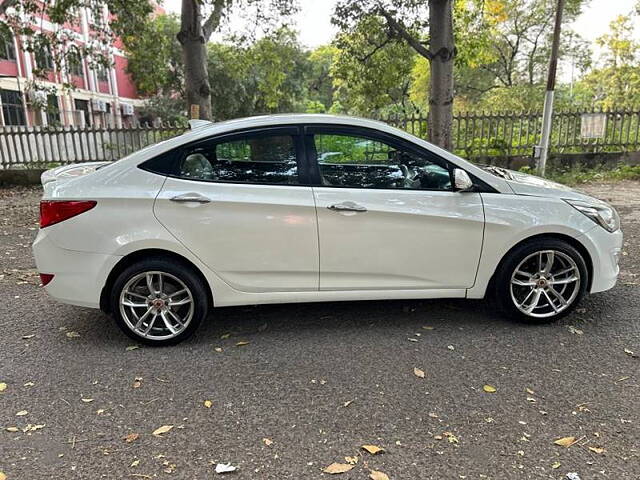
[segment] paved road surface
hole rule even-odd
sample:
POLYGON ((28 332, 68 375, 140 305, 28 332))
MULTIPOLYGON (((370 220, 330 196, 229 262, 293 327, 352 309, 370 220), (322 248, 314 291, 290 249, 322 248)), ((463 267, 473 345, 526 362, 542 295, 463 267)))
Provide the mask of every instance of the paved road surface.
POLYGON ((367 479, 370 470, 382 471, 393 479, 560 479, 574 471, 583 479, 640 479, 640 360, 624 351, 640 352, 640 268, 639 263, 640 183, 590 187, 619 206, 627 239, 620 283, 613 291, 588 298, 578 312, 556 325, 533 327, 504 321, 480 301, 406 301, 289 305, 220 309, 191 341, 176 347, 126 349, 132 344, 101 312, 54 303, 38 286, 29 246, 36 231, 38 191, 33 189, 0 190, 0 381, 8 384, 0 399, 0 470, 10 479, 216 479, 215 463, 228 461, 239 469, 227 477, 242 479, 303 479, 330 478, 320 469, 347 456, 358 457, 357 466, 337 479, 367 479), (571 435, 580 440, 569 448, 554 445, 554 440, 571 435), (358 448, 365 443, 383 447, 386 452, 373 456, 358 448), (164 425, 174 426, 167 434, 155 437, 151 432, 164 425), (140 437, 129 443, 122 439, 133 432, 140 437), (483 392, 484 384, 495 386, 497 393, 483 392), (414 376, 414 367, 425 371, 424 379, 414 376))

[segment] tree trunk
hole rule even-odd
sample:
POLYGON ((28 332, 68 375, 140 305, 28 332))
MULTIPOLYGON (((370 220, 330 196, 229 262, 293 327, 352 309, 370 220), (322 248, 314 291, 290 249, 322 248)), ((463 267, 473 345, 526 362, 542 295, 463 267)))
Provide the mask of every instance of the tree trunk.
POLYGON ((453 89, 454 85, 453 78, 453 62, 455 55, 455 49, 453 33, 452 12, 452 0, 429 0, 429 33, 430 37, 429 48, 431 53, 430 66, 429 119, 428 123, 429 131, 429 138, 431 142, 447 150, 452 150, 453 145, 451 134, 452 125, 453 89))
POLYGON ((181 29, 177 36, 182 48, 185 70, 185 90, 188 110, 190 118, 212 120, 212 112, 210 88, 207 67, 206 37, 203 32, 203 22, 201 8, 201 2, 197 0, 182 0, 181 23, 181 29))

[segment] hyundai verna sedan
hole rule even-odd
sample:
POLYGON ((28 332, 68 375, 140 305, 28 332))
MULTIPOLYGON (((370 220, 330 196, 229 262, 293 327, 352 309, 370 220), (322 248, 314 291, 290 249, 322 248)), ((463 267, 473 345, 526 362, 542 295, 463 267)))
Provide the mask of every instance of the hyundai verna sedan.
POLYGON ((63 303, 98 308, 113 315, 121 330, 137 341, 153 345, 175 344, 192 335, 212 307, 254 304, 379 299, 482 298, 491 294, 507 317, 543 323, 569 314, 586 292, 597 293, 615 286, 622 240, 617 212, 606 203, 547 180, 494 167, 479 167, 408 133, 371 120, 325 115, 281 115, 256 117, 213 124, 200 122, 184 135, 150 146, 114 163, 68 166, 43 173, 44 195, 41 204, 40 229, 33 246, 37 266, 48 293, 63 303))

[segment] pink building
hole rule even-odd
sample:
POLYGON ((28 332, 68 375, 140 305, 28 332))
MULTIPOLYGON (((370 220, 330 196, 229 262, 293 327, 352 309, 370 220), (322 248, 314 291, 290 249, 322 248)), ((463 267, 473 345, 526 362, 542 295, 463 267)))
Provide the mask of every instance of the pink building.
MULTIPOLYGON (((92 69, 87 59, 80 59, 57 70, 49 52, 28 53, 22 51, 23 39, 6 32, 0 35, 0 126, 15 125, 29 126, 40 125, 85 126, 126 126, 136 122, 136 111, 144 102, 138 95, 133 81, 126 72, 127 60, 118 41, 110 48, 111 67, 107 69, 92 69), (55 93, 28 91, 28 87, 35 80, 55 93), (45 78, 35 78, 34 73, 35 68, 51 70, 45 78), (63 88, 64 83, 73 84, 76 88, 70 91, 63 88)), ((92 11, 82 9, 79 13, 79 25, 67 26, 73 32, 74 42, 80 45, 91 41, 92 11)), ((53 31, 62 27, 43 19, 39 19, 37 29, 53 31)))

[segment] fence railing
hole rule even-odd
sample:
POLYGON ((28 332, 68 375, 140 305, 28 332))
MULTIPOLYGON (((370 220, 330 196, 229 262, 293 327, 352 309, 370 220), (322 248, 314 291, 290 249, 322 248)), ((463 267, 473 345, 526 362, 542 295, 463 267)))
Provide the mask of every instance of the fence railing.
MULTIPOLYGON (((466 158, 473 158, 493 156, 533 156, 534 147, 540 143, 540 137, 542 114, 529 112, 511 112, 483 113, 460 113, 454 115, 452 129, 454 152, 466 158)), ((624 152, 640 150, 640 110, 604 111, 583 111, 558 112, 553 115, 550 147, 551 153, 624 152)), ((427 138, 428 119, 426 115, 415 114, 411 115, 394 115, 380 119, 386 122, 422 138, 427 138)))
MULTIPOLYGON (((89 161, 107 161, 116 160, 148 145, 183 133, 185 129, 177 125, 145 125, 130 127, 38 127, 10 126, 0 127, 0 169, 18 165, 29 167, 89 161)), ((539 144, 542 114, 538 113, 522 112, 483 113, 461 113, 454 116, 452 130, 454 152, 466 158, 532 156, 535 146, 539 144)), ((640 151, 640 110, 625 110, 621 111, 559 112, 554 113, 550 147, 552 153, 627 152, 640 151)), ((410 115, 395 115, 380 119, 386 122, 423 138, 427 137, 427 115, 414 114, 410 115)))
POLYGON ((39 167, 51 164, 63 164, 90 161, 112 161, 123 157, 146 146, 183 133, 185 129, 176 125, 142 126, 116 128, 112 127, 101 128, 59 127, 50 126, 44 127, 5 126, 0 128, 0 167, 7 168, 17 165, 39 167))

